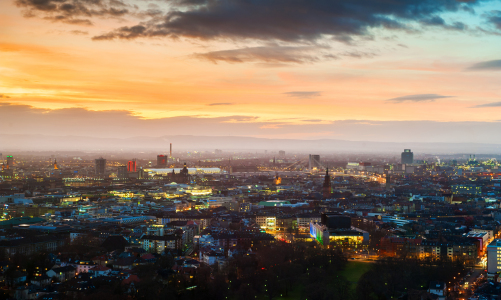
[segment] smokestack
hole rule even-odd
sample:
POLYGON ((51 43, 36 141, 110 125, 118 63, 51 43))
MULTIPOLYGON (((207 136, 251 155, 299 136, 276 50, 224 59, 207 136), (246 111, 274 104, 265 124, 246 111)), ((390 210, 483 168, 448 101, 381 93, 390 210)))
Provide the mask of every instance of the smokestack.
POLYGON ((170 143, 170 156, 172 159, 172 143, 170 143))

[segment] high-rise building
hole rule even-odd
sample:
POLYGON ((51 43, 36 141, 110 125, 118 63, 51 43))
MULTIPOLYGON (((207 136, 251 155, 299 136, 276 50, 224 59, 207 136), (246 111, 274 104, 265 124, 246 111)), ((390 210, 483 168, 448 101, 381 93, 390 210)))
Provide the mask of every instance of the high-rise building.
POLYGON ((220 149, 216 149, 215 152, 215 154, 221 154, 224 152, 220 149))
POLYGON ((168 157, 172 158, 172 143, 170 143, 170 156, 168 157))
POLYGON ((320 155, 314 155, 310 154, 309 157, 309 166, 308 164, 309 170, 310 170, 321 167, 320 159, 320 155))
POLYGON ((285 157, 285 151, 281 150, 279 152, 279 156, 281 157, 285 157))
POLYGON ((137 172, 137 164, 136 159, 132 159, 131 161, 128 161, 127 167, 127 171, 130 172, 137 172))
POLYGON ((413 152, 411 152, 411 149, 404 149, 404 152, 401 153, 401 164, 413 164, 413 152))
POLYGON ((128 177, 128 166, 119 166, 118 168, 117 177, 121 179, 129 178, 128 177))
POLYGON ((95 174, 98 175, 104 175, 105 173, 106 161, 107 160, 101 157, 97 159, 95 159, 95 174))
POLYGON ((167 165, 167 156, 165 155, 157 155, 157 167, 166 167, 167 165))
POLYGON ((13 156, 9 155, 6 158, 7 165, 10 167, 12 167, 14 164, 14 160, 13 156))
POLYGON ((493 275, 499 272, 501 272, 501 241, 500 239, 496 239, 490 243, 487 247, 487 268, 488 276, 489 278, 489 274, 493 274, 493 275))

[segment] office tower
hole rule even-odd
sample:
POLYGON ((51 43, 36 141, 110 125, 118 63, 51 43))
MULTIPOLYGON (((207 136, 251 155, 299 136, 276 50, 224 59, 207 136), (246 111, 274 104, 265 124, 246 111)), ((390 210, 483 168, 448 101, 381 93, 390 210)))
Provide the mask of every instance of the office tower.
POLYGON ((216 149, 215 152, 215 154, 221 154, 224 152, 220 149, 216 149))
POLYGON ((1 152, 0 155, 0 162, 3 162, 3 156, 1 152))
POLYGON ((168 157, 172 158, 172 143, 170 143, 170 156, 168 157))
POLYGON ((8 155, 6 158, 7 164, 10 168, 11 167, 14 165, 14 160, 13 156, 9 155, 11 156, 8 155))
POLYGON ((309 165, 308 163, 309 170, 311 170, 315 168, 319 168, 321 167, 320 160, 320 155, 311 155, 310 153, 309 158, 309 165))
POLYGON ((157 155, 157 167, 166 167, 167 165, 167 156, 163 155, 157 155))
POLYGON ((487 247, 487 268, 488 276, 491 274, 495 275, 497 273, 501 271, 501 240, 499 239, 494 239, 487 247))
POLYGON ((413 164, 413 152, 411 152, 411 149, 404 149, 404 152, 401 153, 401 164, 413 164))
POLYGON ((285 155, 285 151, 281 150, 279 152, 279 156, 282 157, 286 156, 285 155))
POLYGON ((132 159, 131 161, 128 161, 127 167, 127 171, 130 172, 137 172, 137 164, 136 159, 132 159))
POLYGON ((106 161, 107 160, 101 157, 97 159, 95 159, 95 169, 96 175, 104 175, 105 173, 106 161))
POLYGON ((118 168, 117 177, 121 179, 129 178, 128 177, 128 166, 119 166, 118 168))

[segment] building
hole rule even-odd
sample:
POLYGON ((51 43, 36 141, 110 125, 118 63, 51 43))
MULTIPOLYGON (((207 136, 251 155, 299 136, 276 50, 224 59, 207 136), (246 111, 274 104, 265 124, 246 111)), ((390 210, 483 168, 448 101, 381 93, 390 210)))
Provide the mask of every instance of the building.
POLYGON ((308 166, 309 170, 317 169, 321 167, 320 159, 320 155, 314 155, 310 154, 309 157, 309 162, 308 166))
POLYGON ((107 160, 101 157, 95 160, 95 174, 98 175, 104 175, 105 173, 106 161, 107 160))
POLYGON ((5 252, 9 257, 15 254, 31 255, 37 253, 44 251, 50 252, 55 250, 59 247, 65 244, 65 239, 52 235, 47 235, 45 236, 40 236, 26 237, 18 239, 4 240, 0 241, 0 249, 4 249, 5 252))
POLYGON ((165 251, 172 250, 178 250, 182 249, 182 237, 175 235, 153 236, 155 235, 146 235, 141 238, 141 242, 143 249, 149 252, 153 252, 159 254, 165 251))
POLYGON ((487 246, 487 270, 488 274, 495 274, 499 272, 501 272, 501 239, 496 239, 487 246))
POLYGON ((468 185, 452 185, 451 188, 453 194, 455 195, 459 194, 468 195, 479 195, 482 193, 482 189, 480 186, 468 185))
MULTIPOLYGON (((151 176, 153 176, 157 174, 162 175, 166 175, 170 174, 174 172, 176 173, 180 173, 185 168, 149 168, 143 170, 151 176)), ((223 171, 219 168, 187 168, 188 174, 192 175, 195 174, 219 174, 223 171)))
POLYGON ((337 213, 322 213, 321 216, 321 224, 325 226, 330 229, 350 229, 351 227, 351 219, 349 216, 345 216, 337 213))
POLYGON ((366 248, 368 244, 369 240, 369 233, 359 229, 352 227, 348 229, 342 228, 329 228, 321 223, 311 222, 310 225, 310 235, 317 240, 317 242, 324 246, 330 246, 354 249, 359 249, 366 248))
POLYGON ((132 159, 134 160, 128 161, 127 167, 127 171, 130 172, 137 172, 137 164, 136 159, 132 159))
POLYGON ((279 152, 279 156, 281 157, 285 157, 285 151, 281 150, 279 152))
POLYGON ((413 152, 411 152, 411 149, 404 149, 404 152, 401 153, 401 164, 413 164, 413 152))
POLYGON ((303 230, 305 231, 309 229, 309 226, 311 222, 321 222, 321 216, 317 214, 312 214, 304 213, 306 214, 301 214, 297 215, 297 227, 299 230, 303 230))
POLYGON ((263 230, 272 232, 276 231, 277 225, 277 217, 273 215, 259 215, 257 216, 256 217, 256 224, 263 230))
POLYGON ((7 156, 6 157, 6 164, 10 167, 14 166, 14 160, 13 156, 9 155, 7 156))
POLYGON ((443 282, 431 281, 429 286, 428 293, 433 294, 438 296, 437 300, 445 300, 447 297, 447 286, 445 282, 443 282))
POLYGON ((128 167, 126 166, 119 166, 118 168, 117 177, 120 179, 124 179, 128 178, 128 167))
POLYGON ((165 155, 157 155, 157 167, 166 167, 167 165, 167 156, 165 155))

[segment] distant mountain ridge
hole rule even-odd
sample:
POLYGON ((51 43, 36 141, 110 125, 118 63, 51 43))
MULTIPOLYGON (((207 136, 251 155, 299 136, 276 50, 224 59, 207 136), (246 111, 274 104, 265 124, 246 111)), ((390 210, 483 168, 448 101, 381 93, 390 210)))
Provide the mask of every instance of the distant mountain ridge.
POLYGON ((173 143, 175 151, 185 150, 190 151, 213 151, 217 149, 237 151, 273 151, 284 150, 289 152, 330 153, 344 153, 348 152, 361 153, 397 153, 402 152, 404 148, 409 148, 416 152, 423 152, 441 154, 463 153, 484 154, 501 154, 501 144, 461 143, 417 143, 354 141, 327 139, 311 140, 289 139, 273 139, 232 136, 198 136, 180 135, 156 137, 148 137, 144 136, 129 138, 101 138, 82 136, 58 136, 31 134, 14 135, 8 134, 0 134, 0 151, 105 151, 160 151, 167 154, 169 147, 169 143, 173 143))

